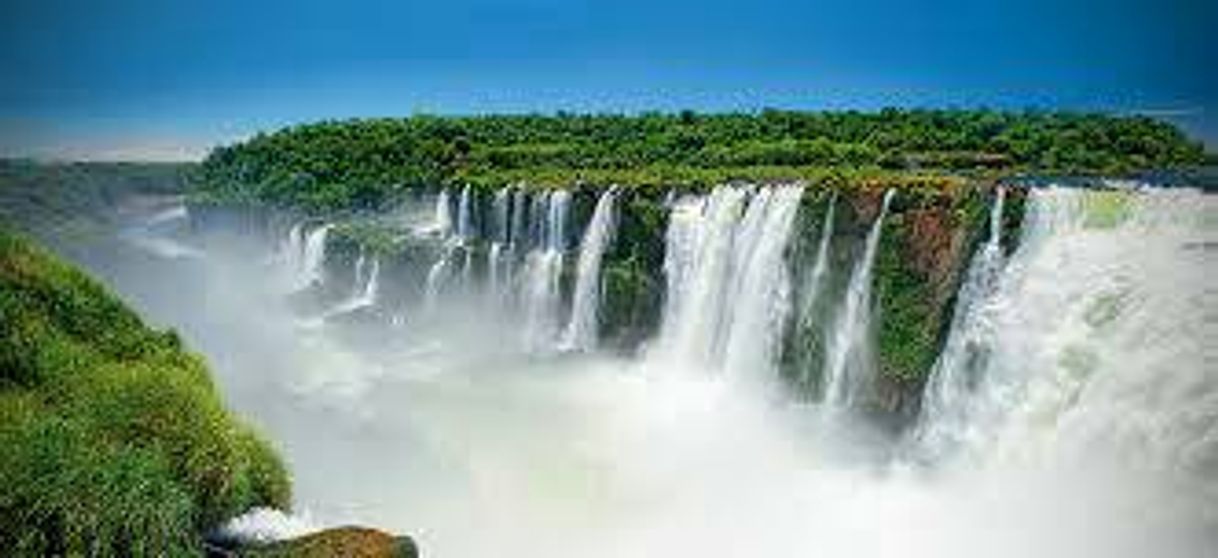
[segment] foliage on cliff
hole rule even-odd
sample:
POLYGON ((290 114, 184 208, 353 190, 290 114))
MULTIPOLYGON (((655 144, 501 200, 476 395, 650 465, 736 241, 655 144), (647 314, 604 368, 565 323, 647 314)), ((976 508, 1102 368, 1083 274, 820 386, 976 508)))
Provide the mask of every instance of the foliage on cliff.
POLYGON ((632 185, 717 183, 732 179, 761 180, 802 177, 829 169, 908 171, 916 169, 1107 173, 1200 164, 1204 150, 1173 126, 1146 117, 1064 113, 886 109, 877 113, 769 111, 754 113, 701 114, 695 113, 508 115, 453 117, 426 116, 322 122, 291 127, 212 151, 198 175, 201 199, 270 203, 322 210, 375 207, 414 187, 458 183, 497 185, 513 182, 568 184, 578 181, 632 185))
POLYGON ((0 542, 14 555, 76 555, 105 556, 198 554, 202 531, 255 505, 286 507, 291 491, 283 465, 265 441, 226 410, 201 358, 184 350, 176 333, 153 331, 100 284, 20 237, 0 229, 0 448, 0 542))
POLYGON ((87 240, 114 225, 116 207, 127 201, 142 195, 166 195, 183 193, 189 185, 188 177, 195 165, 175 163, 43 163, 30 161, 0 159, 0 221, 35 234, 44 239, 77 242, 87 240))

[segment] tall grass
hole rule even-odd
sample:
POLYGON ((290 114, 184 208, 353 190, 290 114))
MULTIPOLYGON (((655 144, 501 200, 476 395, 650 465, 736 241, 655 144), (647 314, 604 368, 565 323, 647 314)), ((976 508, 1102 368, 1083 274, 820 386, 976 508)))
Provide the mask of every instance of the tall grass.
POLYGON ((199 554, 201 532, 253 506, 287 507, 291 490, 285 468, 268 443, 226 410, 201 358, 183 350, 176 334, 148 329, 137 316, 95 281, 20 237, 0 229, 0 449, 0 543, 15 555, 161 556, 199 554))

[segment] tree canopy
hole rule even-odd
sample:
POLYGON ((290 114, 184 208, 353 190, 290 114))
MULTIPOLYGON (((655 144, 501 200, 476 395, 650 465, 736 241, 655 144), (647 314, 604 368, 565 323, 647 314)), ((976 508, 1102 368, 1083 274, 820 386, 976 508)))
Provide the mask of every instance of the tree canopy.
POLYGON ((1078 174, 1117 173, 1194 165, 1204 161, 1203 148, 1172 125, 1146 117, 1087 113, 885 109, 877 112, 816 112, 769 110, 751 113, 665 113, 448 116, 417 115, 412 117, 326 121, 294 126, 214 150, 203 163, 198 181, 204 196, 216 199, 266 202, 320 209, 374 207, 411 188, 459 183, 500 184, 516 181, 545 182, 604 180, 627 184, 783 176, 792 179, 827 169, 897 173, 913 171, 1026 171, 1078 174))

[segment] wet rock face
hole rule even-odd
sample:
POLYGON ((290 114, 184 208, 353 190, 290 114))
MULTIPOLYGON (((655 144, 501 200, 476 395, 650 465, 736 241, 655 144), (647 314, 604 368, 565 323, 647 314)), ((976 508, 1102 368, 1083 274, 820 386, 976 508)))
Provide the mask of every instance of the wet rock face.
POLYGON ((419 554, 418 548, 413 539, 407 536, 396 536, 373 529, 358 527, 342 527, 321 531, 296 538, 269 544, 257 544, 227 548, 211 548, 207 555, 212 557, 255 558, 329 558, 336 557, 359 558, 417 558, 419 554))

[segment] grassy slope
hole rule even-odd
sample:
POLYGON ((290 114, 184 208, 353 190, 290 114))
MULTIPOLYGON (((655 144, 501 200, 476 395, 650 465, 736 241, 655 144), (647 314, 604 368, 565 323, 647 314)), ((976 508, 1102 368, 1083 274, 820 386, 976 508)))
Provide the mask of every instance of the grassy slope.
POLYGON ((255 505, 287 506, 290 498, 288 479, 282 463, 265 441, 226 410, 201 358, 184 350, 175 332, 155 332, 96 281, 19 236, 0 229, 0 448, 0 541, 16 555, 197 555, 200 533, 224 519, 255 505))

